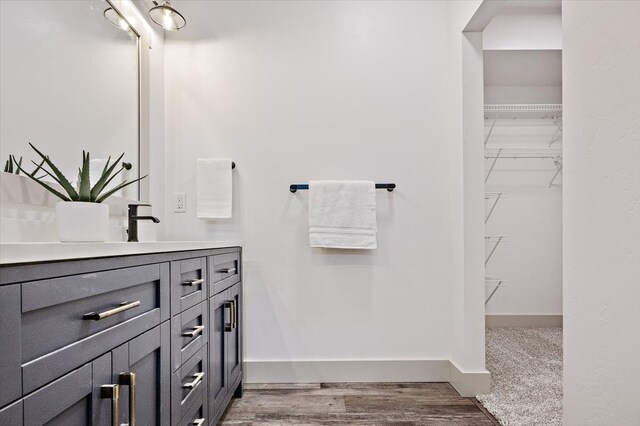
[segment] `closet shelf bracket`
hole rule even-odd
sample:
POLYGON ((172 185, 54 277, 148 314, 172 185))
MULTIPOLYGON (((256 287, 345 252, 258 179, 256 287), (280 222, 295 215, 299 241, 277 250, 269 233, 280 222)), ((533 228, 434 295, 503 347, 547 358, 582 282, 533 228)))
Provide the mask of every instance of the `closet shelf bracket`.
POLYGON ((500 244, 504 241, 506 241, 506 236, 502 235, 501 236, 491 237, 485 237, 485 242, 494 242, 494 244, 490 252, 485 261, 485 267, 486 267, 491 258, 500 244))
POLYGON ((553 160, 553 162, 556 168, 556 172, 550 181, 548 186, 551 188, 554 182, 557 177, 561 172, 563 167, 562 158, 560 155, 553 160))
POLYGON ((492 163, 490 168, 485 178, 485 185, 488 180, 502 152, 502 148, 499 148, 497 152, 492 163))
POLYGON ((494 279, 487 277, 485 277, 485 282, 490 281, 497 282, 497 284, 495 287, 486 299, 485 302, 485 307, 491 299, 495 294, 501 286, 504 283, 508 281, 506 280, 498 279, 494 279))
POLYGON ((555 143, 561 140, 563 128, 562 130, 562 119, 560 114, 559 116, 555 117, 553 121, 556 126, 557 126, 556 130, 549 143, 549 147, 550 147, 555 143))
POLYGON ((500 114, 501 111, 497 111, 497 112, 493 120, 490 128, 487 135, 486 136, 484 142, 484 146, 486 147, 493 131, 500 114))
POLYGON ((485 219, 485 224, 487 223, 497 205, 501 198, 504 198, 504 192, 496 192, 498 193, 489 194, 485 194, 485 200, 487 200, 491 198, 495 198, 495 200, 492 205, 485 219))

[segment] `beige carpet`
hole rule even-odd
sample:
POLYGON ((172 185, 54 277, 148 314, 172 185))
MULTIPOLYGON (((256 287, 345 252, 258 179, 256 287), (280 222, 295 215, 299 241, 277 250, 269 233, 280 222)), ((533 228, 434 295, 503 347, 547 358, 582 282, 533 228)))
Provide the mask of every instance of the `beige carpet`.
POLYGON ((486 335, 486 360, 487 370, 491 372, 491 393, 476 396, 484 407, 504 426, 549 426, 562 425, 562 328, 489 328, 486 335))

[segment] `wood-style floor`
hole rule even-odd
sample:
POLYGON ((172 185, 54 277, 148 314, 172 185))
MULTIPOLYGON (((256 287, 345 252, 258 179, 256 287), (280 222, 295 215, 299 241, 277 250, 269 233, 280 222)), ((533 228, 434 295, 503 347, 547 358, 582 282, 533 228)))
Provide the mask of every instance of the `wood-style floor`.
POLYGON ((233 400, 220 422, 223 425, 386 425, 392 424, 413 425, 477 425, 490 426, 499 424, 478 404, 475 398, 463 398, 447 383, 323 383, 321 384, 291 384, 245 385, 243 398, 233 400))

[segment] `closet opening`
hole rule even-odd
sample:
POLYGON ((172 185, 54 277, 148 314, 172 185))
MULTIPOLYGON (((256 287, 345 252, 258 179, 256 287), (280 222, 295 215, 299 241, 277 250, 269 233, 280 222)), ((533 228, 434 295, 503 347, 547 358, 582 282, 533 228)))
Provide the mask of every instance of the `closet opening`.
POLYGON ((476 397, 502 424, 562 424, 562 181, 562 55, 561 12, 559 3, 553 7, 527 8, 506 7, 496 13, 482 32, 483 63, 484 131, 482 139, 484 155, 484 213, 485 357, 486 368, 491 374, 491 392, 476 397))

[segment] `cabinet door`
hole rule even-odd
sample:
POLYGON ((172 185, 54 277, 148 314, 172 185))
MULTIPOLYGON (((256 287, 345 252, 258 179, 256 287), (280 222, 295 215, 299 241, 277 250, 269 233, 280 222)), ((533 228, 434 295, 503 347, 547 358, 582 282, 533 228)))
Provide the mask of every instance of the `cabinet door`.
POLYGON ((104 394, 102 387, 112 385, 111 376, 111 354, 105 354, 94 361, 86 364, 56 380, 24 398, 23 403, 24 426, 51 425, 78 425, 111 426, 114 422, 112 407, 117 406, 117 391, 115 400, 104 394))
POLYGON ((226 361, 227 383, 233 387, 240 378, 242 371, 242 328, 241 324, 242 318, 242 292, 241 283, 233 286, 227 290, 227 299, 232 303, 231 312, 231 329, 227 331, 226 336, 227 340, 226 347, 227 352, 226 357, 226 361))
POLYGON ((226 338, 227 330, 230 326, 231 304, 227 296, 227 292, 225 291, 216 295, 210 299, 210 321, 209 350, 209 401, 210 419, 213 419, 218 411, 223 405, 228 392, 228 385, 226 371, 226 358, 227 354, 226 343, 226 338))
POLYGON ((119 413, 120 423, 125 423, 131 425, 170 425, 170 326, 169 322, 165 322, 122 345, 112 351, 113 361, 112 381, 120 385, 120 402, 119 413))

